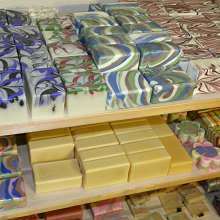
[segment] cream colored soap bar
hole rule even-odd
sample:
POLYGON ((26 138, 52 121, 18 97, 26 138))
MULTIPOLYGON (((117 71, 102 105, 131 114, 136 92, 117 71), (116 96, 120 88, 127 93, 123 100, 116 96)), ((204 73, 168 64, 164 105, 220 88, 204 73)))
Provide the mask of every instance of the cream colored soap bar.
POLYGON ((89 161, 94 160, 107 158, 115 156, 125 155, 125 153, 123 149, 120 145, 112 145, 114 146, 109 146, 98 148, 91 149, 87 150, 81 151, 78 153, 77 154, 77 159, 78 157, 80 161, 89 161))
POLYGON ((147 119, 151 126, 154 131, 158 137, 161 137, 172 136, 173 134, 172 130, 171 130, 164 119, 160 116, 154 116, 152 117, 148 117, 147 119))
POLYGON ((93 188, 106 186, 123 183, 127 182, 129 169, 130 165, 128 160, 126 156, 122 155, 123 156, 117 156, 108 158, 89 161, 84 162, 82 163, 83 177, 83 186, 86 188, 93 188))
POLYGON ((170 156, 165 149, 157 149, 149 151, 133 154, 127 155, 131 165, 129 176, 129 181, 133 181, 131 182, 147 179, 156 177, 165 176, 168 174, 171 158, 170 156))
POLYGON ((192 170, 192 165, 193 165, 191 157, 188 154, 177 138, 173 135, 174 136, 170 136, 161 138, 161 141, 165 147, 167 151, 170 155, 172 159, 171 158, 171 163, 169 171, 169 175, 175 175, 175 174, 191 172, 192 170))
POLYGON ((118 141, 115 135, 113 134, 106 134, 106 135, 90 137, 85 139, 76 140, 75 143, 75 144, 77 151, 78 152, 82 150, 87 150, 95 148, 107 146, 116 145, 118 144, 118 141))
POLYGON ((46 131, 42 131, 30 133, 27 134, 27 140, 30 141, 39 140, 43 139, 59 137, 66 136, 70 136, 71 134, 70 129, 68 128, 64 128, 62 129, 58 129, 46 131))
POLYGON ((103 123, 105 124, 92 125, 84 126, 76 128, 71 128, 72 134, 75 140, 79 140, 88 138, 98 136, 104 135, 113 134, 113 131, 108 123, 103 123))
POLYGON ((47 192, 56 191, 80 187, 82 182, 82 177, 77 161, 73 159, 69 160, 67 160, 61 161, 51 162, 36 164, 33 165, 33 170, 35 181, 35 189, 36 193, 42 193, 47 192))
POLYGON ((161 142, 158 138, 154 138, 152 139, 136 142, 124 144, 121 145, 126 153, 129 154, 137 153, 152 150, 157 149, 164 148, 163 144, 161 142))
POLYGON ((123 144, 135 142, 146 140, 148 140, 156 137, 156 136, 155 132, 151 129, 143 129, 143 130, 131 132, 129 133, 124 133, 116 134, 121 145, 122 144, 123 144))
POLYGON ((138 119, 134 120, 129 120, 125 121, 113 122, 111 124, 112 127, 115 132, 115 133, 120 134, 127 133, 131 132, 138 131, 145 129, 151 129, 149 122, 145 119, 138 119))
POLYGON ((65 136, 61 137, 53 138, 39 140, 31 141, 28 143, 29 145, 31 162, 34 163, 47 162, 52 161, 56 161, 61 160, 70 159, 74 157, 74 145, 72 136, 65 136))

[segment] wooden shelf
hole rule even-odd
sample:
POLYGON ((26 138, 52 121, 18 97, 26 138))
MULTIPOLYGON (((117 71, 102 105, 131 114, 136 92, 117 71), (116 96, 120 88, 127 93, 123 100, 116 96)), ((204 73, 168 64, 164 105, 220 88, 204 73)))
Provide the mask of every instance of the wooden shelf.
POLYGON ((217 94, 213 94, 194 96, 193 98, 186 100, 167 103, 161 104, 153 104, 148 106, 142 107, 123 110, 111 111, 107 111, 103 113, 98 114, 79 117, 65 117, 57 119, 50 120, 30 121, 24 123, 7 125, 0 124, 0 136, 7 135, 32 132, 43 130, 47 130, 66 127, 70 127, 103 122, 121 120, 151 116, 156 115, 171 113, 189 111, 210 108, 220 107, 220 93, 215 93, 217 94))
MULTIPOLYGON (((33 189, 33 179, 31 170, 28 164, 27 151, 23 150, 21 156, 23 162, 22 166, 24 171, 24 175, 26 187, 27 197, 27 205, 23 208, 19 208, 0 212, 0 219, 11 219, 17 217, 34 214, 35 213, 40 213, 57 209, 60 209, 77 205, 84 204, 107 199, 111 198, 124 196, 126 195, 164 188, 177 185, 199 181, 200 181, 217 177, 220 177, 220 170, 216 171, 208 172, 204 170, 198 170, 195 166, 191 173, 184 174, 172 176, 169 176, 152 179, 137 183, 129 183, 111 186, 87 191, 82 188, 75 190, 69 190, 51 193, 43 194, 35 194, 33 189)), ((21 146, 21 148, 25 148, 27 146, 21 146)))

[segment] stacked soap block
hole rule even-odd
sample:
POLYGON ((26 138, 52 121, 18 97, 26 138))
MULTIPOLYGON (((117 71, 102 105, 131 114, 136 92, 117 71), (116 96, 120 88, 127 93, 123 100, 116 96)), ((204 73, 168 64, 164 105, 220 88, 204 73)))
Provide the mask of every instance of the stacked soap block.
POLYGON ((30 157, 32 165, 35 182, 35 191, 39 193, 43 192, 47 192, 72 188, 81 187, 81 173, 78 166, 78 162, 74 158, 74 145, 72 137, 70 133, 69 129, 58 129, 53 131, 31 133, 27 135, 27 137, 30 153, 30 157))
POLYGON ((21 171, 19 159, 17 152, 17 147, 14 136, 6 136, 4 137, 0 137, 0 210, 15 207, 19 207, 24 206, 26 202, 26 198, 23 179, 21 175, 21 171))

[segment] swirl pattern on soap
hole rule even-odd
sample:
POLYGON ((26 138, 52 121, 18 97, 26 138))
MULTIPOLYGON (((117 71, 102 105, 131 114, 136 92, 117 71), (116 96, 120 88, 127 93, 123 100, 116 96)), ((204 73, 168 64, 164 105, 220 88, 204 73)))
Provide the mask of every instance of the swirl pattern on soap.
POLYGON ((20 64, 18 59, 16 58, 0 58, 0 69, 1 73, 0 74, 2 74, 2 72, 5 72, 10 70, 15 71, 20 71, 20 64))
POLYGON ((31 19, 28 14, 29 13, 27 13, 20 11, 11 10, 7 10, 7 17, 9 25, 18 26, 28 25, 32 25, 33 23, 31 19))
POLYGON ((3 45, 0 45, 0 58, 6 58, 13 57, 11 58, 16 57, 17 57, 17 51, 15 46, 13 45, 5 44, 6 45, 1 44, 3 45))
POLYGON ((19 86, 23 86, 23 82, 22 77, 20 73, 20 71, 9 70, 1 73, 0 74, 0 87, 8 87, 19 86))

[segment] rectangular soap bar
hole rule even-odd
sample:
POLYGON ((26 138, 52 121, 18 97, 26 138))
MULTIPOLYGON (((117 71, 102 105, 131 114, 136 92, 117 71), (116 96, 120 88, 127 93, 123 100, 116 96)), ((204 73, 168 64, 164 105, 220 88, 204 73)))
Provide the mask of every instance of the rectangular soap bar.
POLYGON ((57 161, 62 160, 69 159, 73 158, 74 154, 74 144, 72 136, 65 136, 61 137, 51 138, 46 139, 31 141, 28 142, 30 153, 31 163, 39 163, 53 161, 57 161))
MULTIPOLYGON (((164 146, 158 138, 154 138, 150 139, 141 141, 135 142, 124 144, 121 145, 124 150, 127 154, 131 154, 136 153, 143 152, 151 150, 159 149, 164 148, 164 146)), ((129 135, 128 133, 127 135, 129 135)))
POLYGON ((69 160, 67 160, 50 162, 35 164, 33 164, 33 170, 35 181, 35 189, 36 193, 42 193, 56 191, 80 187, 82 182, 82 175, 79 168, 77 161, 73 159, 69 160))
POLYGON ((149 211, 145 204, 135 204, 133 203, 129 200, 127 200, 127 202, 133 216, 138 219, 144 219, 148 216, 149 212, 149 211))
POLYGON ((104 135, 113 134, 113 131, 108 123, 104 123, 100 124, 89 125, 85 126, 77 127, 76 128, 74 127, 71 129, 72 133, 73 136, 75 140, 77 140, 86 139, 91 137, 100 136, 104 135))
POLYGON ((188 204, 186 204, 187 209, 193 218, 203 217, 204 216, 208 214, 209 212, 209 210, 206 202, 204 201, 200 201, 200 202, 188 204))
POLYGON ((118 143, 118 141, 114 134, 106 134, 106 135, 90 137, 86 139, 82 139, 78 140, 75 141, 75 146, 77 151, 86 150, 101 147, 115 145, 119 144, 118 143))
POLYGON ((122 155, 123 156, 116 156, 108 158, 89 161, 83 162, 81 167, 83 171, 83 185, 86 189, 93 188, 102 187, 116 184, 125 183, 127 182, 129 169, 130 168, 130 164, 126 156, 122 155))
POLYGON ((27 133, 27 135, 26 136, 28 141, 32 141, 46 139, 60 137, 67 136, 71 135, 71 133, 69 129, 70 128, 63 128, 61 129, 57 129, 44 131, 40 131, 31 133, 27 133))
POLYGON ((131 154, 127 155, 130 163, 131 165, 129 176, 129 181, 132 182, 148 179, 156 177, 165 176, 168 174, 171 158, 170 156, 165 149, 160 149, 154 150, 133 154, 131 154))
POLYGON ((191 218, 189 218, 189 216, 184 212, 176 212, 178 213, 173 213, 168 215, 168 220, 191 220, 191 218))
POLYGON ((188 154, 180 142, 176 137, 174 134, 173 136, 171 136, 160 138, 161 141, 164 146, 171 157, 171 162, 169 170, 169 175, 175 175, 181 173, 188 173, 192 171, 192 168, 193 164, 192 159, 188 154))
POLYGON ((125 155, 125 153, 123 149, 120 145, 112 145, 114 146, 109 146, 97 148, 87 150, 79 151, 77 154, 77 159, 78 157, 80 161, 88 161, 100 159, 109 158, 115 156, 125 155))

